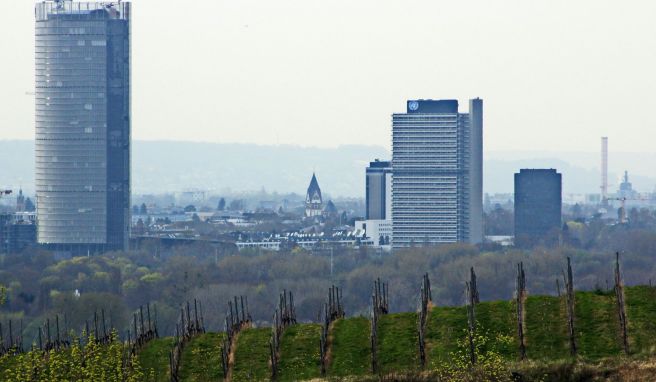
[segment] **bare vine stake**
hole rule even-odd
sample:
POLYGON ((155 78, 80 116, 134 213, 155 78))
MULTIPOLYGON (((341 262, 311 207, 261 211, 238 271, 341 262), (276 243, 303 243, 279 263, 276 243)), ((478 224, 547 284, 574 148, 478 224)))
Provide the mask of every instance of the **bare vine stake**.
POLYGON ((370 336, 371 354, 371 367, 372 373, 376 373, 378 368, 377 365, 377 331, 378 311, 376 308, 376 299, 375 294, 372 297, 371 320, 370 336))
POLYGON ((520 359, 525 361, 526 357, 526 348, 524 336, 524 303, 526 295, 526 284, 525 275, 523 267, 523 262, 520 262, 517 267, 516 300, 517 304, 517 317, 518 329, 519 347, 520 359))
POLYGON ((382 283, 379 277, 374 283, 372 296, 371 319, 371 332, 370 336, 371 354, 371 368, 374 375, 378 370, 377 345, 378 342, 377 331, 379 316, 389 313, 388 292, 388 288, 387 283, 382 283))
MULTIPOLYGON (((240 295, 241 307, 241 314, 239 311, 239 305, 234 304, 235 310, 235 314, 232 313, 233 305, 232 301, 228 301, 228 308, 231 312, 226 312, 224 325, 225 325, 226 338, 221 349, 221 360, 224 379, 229 380, 230 368, 229 356, 236 343, 236 334, 242 330, 251 326, 252 319, 250 314, 244 307, 244 297, 240 295)), ((202 306, 199 301, 200 317, 200 322, 203 323, 203 319, 202 306)), ((237 301, 237 296, 235 296, 233 301, 237 301)))
POLYGON ((322 329, 320 339, 320 352, 321 374, 325 376, 327 365, 328 339, 329 335, 329 329, 332 322, 345 316, 344 310, 341 304, 341 290, 334 285, 329 288, 328 295, 328 301, 324 303, 320 315, 322 325, 322 329))
POLYGON ((279 357, 280 343, 280 339, 284 330, 289 326, 297 323, 293 295, 291 291, 287 296, 287 291, 283 290, 279 297, 279 306, 274 313, 272 327, 272 337, 270 343, 270 351, 271 371, 272 379, 275 379, 277 375, 277 368, 279 357))
POLYGON ((629 355, 629 345, 627 331, 627 319, 625 307, 624 293, 621 276, 620 270, 619 257, 619 252, 616 253, 615 274, 615 291, 618 309, 619 320, 622 332, 622 336, 623 346, 625 354, 629 355))
MULTIPOLYGON (((178 324, 176 324, 176 334, 173 348, 169 355, 170 378, 171 382, 179 382, 179 375, 178 375, 182 352, 187 343, 193 338, 205 332, 204 326, 200 326, 198 320, 192 321, 190 313, 190 304, 188 300, 186 303, 186 311, 184 306, 180 308, 180 319, 178 324)), ((142 309, 140 309, 141 317, 141 330, 143 333, 144 329, 142 309)), ((197 305, 197 300, 194 300, 194 304, 197 305)))
POLYGON ((426 364, 425 337, 425 330, 427 319, 428 307, 431 300, 430 281, 427 273, 423 275, 420 293, 420 298, 418 311, 419 315, 418 324, 419 350, 421 366, 423 369, 426 364))
POLYGON ((13 321, 9 320, 9 337, 10 343, 9 347, 13 353, 14 350, 13 331, 12 326, 12 322, 13 321))
POLYGON ((566 293, 567 312, 568 318, 568 323, 570 346, 570 352, 572 356, 577 356, 577 345, 575 335, 575 327, 574 298, 575 298, 573 286, 573 278, 570 258, 568 256, 567 261, 567 276, 563 275, 565 283, 566 293))
POLYGON ((469 282, 466 282, 467 303, 468 323, 468 333, 470 356, 470 360, 472 365, 476 364, 477 360, 475 348, 475 341, 474 339, 476 326, 475 323, 475 315, 474 300, 471 286, 469 282))
POLYGON ((477 283, 477 278, 473 267, 471 267, 470 270, 470 286, 472 293, 472 298, 471 298, 473 303, 476 304, 480 303, 479 290, 478 292, 477 283))

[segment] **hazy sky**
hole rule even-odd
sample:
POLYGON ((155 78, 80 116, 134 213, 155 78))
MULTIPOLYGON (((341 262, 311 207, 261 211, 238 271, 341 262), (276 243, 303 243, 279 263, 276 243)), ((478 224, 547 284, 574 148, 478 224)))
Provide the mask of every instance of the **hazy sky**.
MULTIPOLYGON (((593 0, 440 1, 384 0, 192 0, 135 0, 133 6, 133 139, 167 139, 222 142, 280 143, 319 146, 361 143, 390 146, 390 113, 403 111, 407 98, 459 98, 465 110, 467 98, 482 97, 485 103, 485 150, 529 149, 598 151, 600 135, 610 135, 611 149, 627 151, 653 151, 656 136, 656 0, 622 2, 593 0)), ((33 138, 33 97, 24 93, 33 91, 34 11, 30 0, 3 0, 0 15, 0 46, 3 50, 0 77, 0 139, 33 138)))

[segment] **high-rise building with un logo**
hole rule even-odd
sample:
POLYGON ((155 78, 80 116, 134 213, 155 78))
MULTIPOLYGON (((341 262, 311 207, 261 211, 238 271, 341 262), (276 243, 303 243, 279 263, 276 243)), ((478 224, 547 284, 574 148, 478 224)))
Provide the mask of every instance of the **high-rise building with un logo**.
POLYGON ((483 237, 482 226, 482 151, 483 103, 481 99, 472 99, 469 103, 469 113, 460 113, 457 100, 411 100, 407 102, 407 113, 392 115, 392 203, 393 247, 397 248, 459 242, 480 243, 483 237))

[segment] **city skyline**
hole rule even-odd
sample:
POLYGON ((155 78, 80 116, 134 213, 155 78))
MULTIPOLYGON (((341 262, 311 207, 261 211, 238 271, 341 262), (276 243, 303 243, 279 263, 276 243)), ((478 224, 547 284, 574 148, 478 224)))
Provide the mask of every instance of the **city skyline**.
MULTIPOLYGON (((398 109, 403 99, 452 97, 462 99, 480 95, 491 108, 486 118, 490 133, 485 135, 488 150, 505 150, 520 147, 527 150, 570 150, 597 151, 597 136, 611 136, 614 151, 649 151, 655 133, 653 116, 647 111, 656 101, 650 90, 655 80, 650 68, 656 65, 655 27, 649 18, 656 6, 651 2, 634 3, 631 10, 613 7, 610 2, 556 2, 532 4, 516 1, 494 5, 476 1, 459 4, 376 2, 321 4, 317 2, 264 4, 245 1, 239 7, 202 0, 182 9, 170 0, 140 2, 137 14, 150 15, 134 29, 134 105, 134 139, 179 139, 213 142, 245 142, 330 147, 349 143, 374 144, 390 149, 385 133, 391 112, 398 109), (185 37, 167 30, 165 20, 175 18, 182 28, 189 27, 209 51, 187 42, 185 37), (294 8, 299 16, 285 25, 275 22, 294 8), (304 130, 309 125, 326 133, 319 139, 304 130), (453 51, 452 60, 442 61, 437 51, 453 51), (193 70, 184 70, 188 58, 196 58, 193 70), (333 110, 318 121, 314 117, 326 108, 333 110), (323 28, 339 18, 339 29, 323 28), (367 30, 361 28, 362 17, 371 19, 367 30), (180 12, 194 17, 176 17, 180 12), (177 95, 171 98, 163 88, 177 95)), ((16 55, 0 76, 0 110, 5 120, 0 126, 0 139, 32 139, 33 97, 25 94, 33 88, 33 39, 29 38, 33 13, 31 2, 8 2, 0 20, 0 42, 16 55)))
POLYGON ((13 0, 0 13, 0 42, 7 53, 0 76, 0 308, 0 381, 54 380, 189 381, 399 380, 482 381, 616 379, 653 380, 656 375, 656 298, 654 252, 656 245, 656 152, 653 148, 656 52, 654 4, 644 2, 640 13, 597 0, 506 1, 294 0, 218 2, 210 0, 13 0), (30 4, 30 29, 22 30, 24 4, 30 4), (29 68, 31 89, 20 95, 29 68), (25 121, 32 135, 23 137, 25 121))

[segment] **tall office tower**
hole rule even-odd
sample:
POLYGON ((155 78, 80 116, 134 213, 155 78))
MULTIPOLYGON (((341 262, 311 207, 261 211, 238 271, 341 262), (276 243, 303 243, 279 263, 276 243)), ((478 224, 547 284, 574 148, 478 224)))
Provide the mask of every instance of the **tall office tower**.
POLYGON ((370 166, 366 168, 366 220, 382 220, 391 219, 392 191, 392 173, 391 162, 387 161, 381 161, 377 159, 373 162, 370 162, 370 166))
POLYGON ((469 101, 469 113, 459 113, 457 100, 411 100, 407 102, 407 113, 392 115, 392 163, 393 173, 392 182, 393 248, 457 242, 481 243, 482 236, 482 151, 483 101, 477 98, 469 101))
POLYGON ((130 77, 130 3, 86 2, 61 0, 38 2, 35 9, 36 23, 36 143, 35 148, 38 227, 38 243, 55 250, 84 254, 112 250, 124 250, 128 247, 130 223, 130 135, 131 128, 130 77))
POLYGON ((515 244, 521 247, 526 247, 541 243, 548 244, 558 240, 562 219, 562 175, 554 169, 522 169, 514 175, 515 244))

